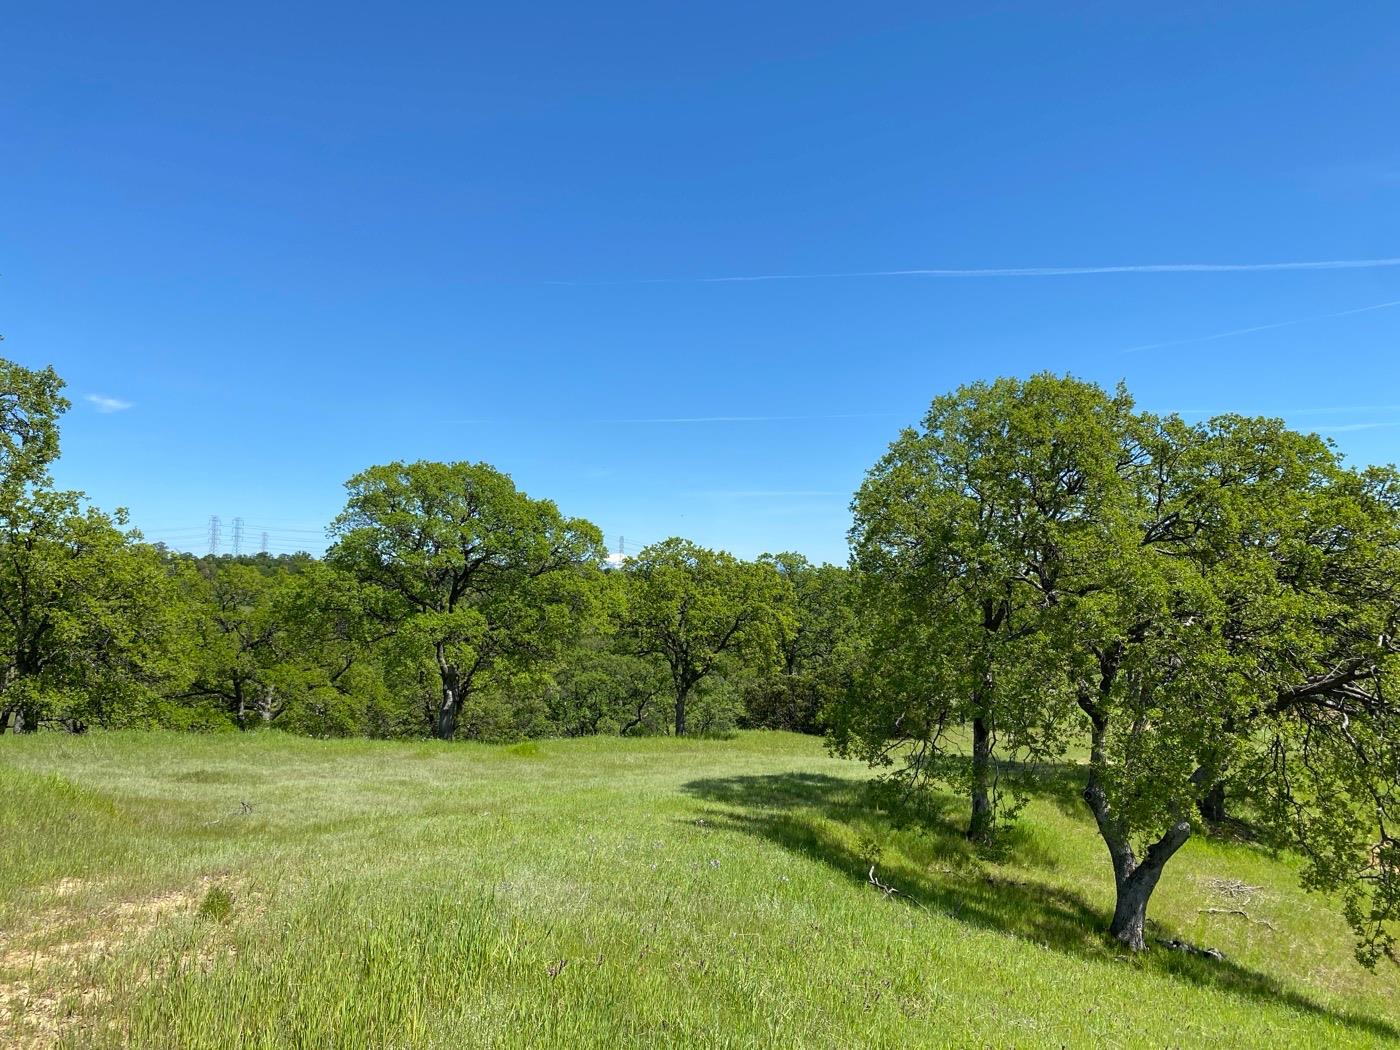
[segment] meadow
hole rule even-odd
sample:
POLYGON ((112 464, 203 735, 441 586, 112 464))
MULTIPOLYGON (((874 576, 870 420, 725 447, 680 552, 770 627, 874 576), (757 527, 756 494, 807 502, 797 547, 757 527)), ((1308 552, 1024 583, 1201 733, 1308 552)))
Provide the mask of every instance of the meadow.
POLYGON ((1331 902, 1298 889, 1295 863, 1243 841, 1191 841, 1153 899, 1154 935, 1219 948, 1221 961, 1157 947, 1140 957, 1114 947, 1101 933, 1113 898, 1107 858, 1065 770, 1051 770, 1001 853, 977 852, 960 836, 964 804, 939 797, 915 814, 870 789, 865 767, 829 757, 816 739, 774 732, 745 732, 729 740, 584 738, 505 745, 313 740, 278 734, 94 733, 0 736, 0 1044, 9 1047, 955 1047, 1373 1046, 1400 1042, 1400 980, 1392 967, 1369 973, 1353 961, 1351 935, 1331 902))

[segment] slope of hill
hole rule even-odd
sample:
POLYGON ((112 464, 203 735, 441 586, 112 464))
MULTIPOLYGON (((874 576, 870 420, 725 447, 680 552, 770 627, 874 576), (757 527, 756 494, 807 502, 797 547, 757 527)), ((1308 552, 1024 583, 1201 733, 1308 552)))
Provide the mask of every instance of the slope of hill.
POLYGON ((1221 949, 1223 962, 1160 949, 1131 959, 1100 937, 1111 889, 1106 857, 1072 794, 1051 776, 998 859, 976 854, 958 836, 956 802, 916 823, 879 806, 860 767, 825 756, 818 741, 781 734, 744 734, 731 741, 585 739, 502 746, 310 741, 271 733, 196 737, 149 733, 0 739, 0 1043, 9 1046, 269 1047, 964 1046, 1372 1046, 1398 1040, 1400 979, 1393 969, 1369 974, 1352 961, 1349 934, 1330 903, 1299 891, 1293 864, 1243 844, 1192 842, 1153 900, 1158 933, 1221 949), (902 892, 888 896, 867 881, 872 864, 880 881, 902 892))

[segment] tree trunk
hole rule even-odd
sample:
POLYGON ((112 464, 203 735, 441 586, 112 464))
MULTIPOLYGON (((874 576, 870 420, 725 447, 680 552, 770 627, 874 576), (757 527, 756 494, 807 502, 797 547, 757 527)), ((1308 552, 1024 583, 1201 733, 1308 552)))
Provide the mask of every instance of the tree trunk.
POLYGON ((1127 830, 1112 814, 1101 786, 1094 777, 1084 792, 1085 801, 1094 813, 1102 838, 1109 851, 1115 878, 1115 906, 1109 929, 1110 935, 1135 952, 1146 949, 1145 929, 1148 905, 1166 864, 1190 836, 1191 824, 1183 818, 1178 819, 1160 839, 1149 846, 1144 857, 1139 862, 1131 846, 1127 830))
MULTIPOLYGON (((1108 722, 1104 707, 1087 693, 1081 693, 1077 701, 1091 721, 1091 750, 1089 772, 1082 796, 1095 819, 1100 835, 1108 850, 1114 873, 1116 900, 1109 933, 1133 952, 1146 949, 1145 929, 1148 905, 1166 864, 1191 835, 1191 824, 1180 815, 1159 840, 1151 844, 1140 863, 1133 850, 1131 828, 1112 808, 1100 774, 1107 763, 1106 746, 1108 722)), ((1105 667, 1099 697, 1107 696, 1117 670, 1114 663, 1105 667)))
POLYGON ((437 738, 443 740, 452 740, 455 736, 460 712, 464 699, 461 677, 458 667, 448 659, 445 643, 440 642, 435 645, 435 654, 441 680, 441 697, 434 724, 434 733, 437 738))
POLYGON ((443 740, 452 740, 455 736, 461 704, 461 700, 456 689, 444 682, 442 693, 442 697, 438 708, 434 730, 436 738, 443 740))
MULTIPOLYGON (((1177 820, 1163 836, 1149 847, 1141 863, 1137 863, 1130 848, 1126 848, 1125 864, 1114 863, 1116 898, 1114 915, 1110 925, 1110 934, 1134 951, 1146 949, 1144 933, 1148 903, 1166 864, 1191 835, 1190 822, 1182 818, 1177 820)), ((1115 848, 1110 844, 1111 854, 1115 848)))
POLYGON ((1227 821, 1229 816, 1227 807, 1226 788, 1223 781, 1217 781, 1211 788, 1208 793, 1198 800, 1198 808, 1202 818, 1209 824, 1218 825, 1227 821))
POLYGON ((686 706, 688 697, 689 687, 685 686, 677 691, 675 702, 675 735, 679 737, 686 735, 686 706))
POLYGON ((989 719, 977 716, 972 722, 972 764, 971 811, 967 837, 973 841, 984 842, 991 838, 994 818, 991 795, 992 785, 992 735, 989 719))
POLYGON ((1146 950, 1145 927, 1148 903, 1161 875, 1163 862, 1155 864, 1145 862, 1131 869, 1131 874, 1124 878, 1115 878, 1116 900, 1109 931, 1111 935, 1133 951, 1146 950))
POLYGON ((0 734, 4 734, 9 729, 11 722, 16 710, 13 706, 0 710, 0 734))

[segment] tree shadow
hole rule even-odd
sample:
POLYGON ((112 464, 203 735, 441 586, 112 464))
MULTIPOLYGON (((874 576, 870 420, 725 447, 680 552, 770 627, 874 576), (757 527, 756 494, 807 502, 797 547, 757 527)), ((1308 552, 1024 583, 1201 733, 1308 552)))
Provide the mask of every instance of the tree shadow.
MULTIPOLYGON (((682 786, 685 793, 721 808, 708 809, 703 816, 713 828, 749 834, 824 863, 853 882, 869 885, 872 863, 880 881, 900 891, 893 899, 985 929, 1008 934, 1060 951, 1098 961, 1122 960, 1128 955, 1105 935, 1109 916, 1074 891, 1032 878, 1008 878, 986 871, 981 862, 986 855, 963 836, 961 805, 950 796, 902 797, 872 788, 871 782, 809 772, 697 779, 682 786), (891 827, 917 827, 921 833, 917 861, 883 856, 874 844, 876 834, 891 827), (853 831, 861 845, 850 845, 853 831)), ((1400 1028, 1382 1019, 1327 1009, 1271 977, 1227 960, 1215 960, 1159 948, 1134 958, 1138 964, 1176 979, 1288 1006, 1381 1037, 1400 1040, 1400 1028)), ((1062 772, 1048 770, 1047 793, 1059 801, 1072 787, 1072 766, 1062 772)), ((1017 846, 1027 844, 1013 827, 1002 844, 1022 862, 1037 863, 1017 846)))

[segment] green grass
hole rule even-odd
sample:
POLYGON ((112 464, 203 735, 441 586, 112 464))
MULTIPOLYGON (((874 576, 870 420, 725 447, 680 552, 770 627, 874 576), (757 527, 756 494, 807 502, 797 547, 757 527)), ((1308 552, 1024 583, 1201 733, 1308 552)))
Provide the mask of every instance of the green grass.
POLYGON ((1000 860, 973 852, 958 836, 959 803, 937 801, 921 826, 879 808, 860 768, 825 756, 819 742, 783 734, 745 734, 732 741, 614 740, 540 741, 527 746, 313 741, 272 734, 197 736, 150 733, 0 739, 0 1045, 107 1047, 472 1047, 1373 1046, 1392 1042, 1400 1025, 1400 980, 1392 969, 1369 974, 1352 961, 1349 934, 1329 903, 1297 890, 1295 865, 1244 845, 1195 841, 1173 862, 1154 901, 1156 933, 1222 949, 1224 964, 1164 950, 1129 958, 1101 938, 1110 890, 1106 855, 1074 801, 1053 789, 1030 805, 1000 860), (870 865, 916 903, 886 897, 865 881, 870 865), (1242 908, 1248 917, 1201 910, 1242 908))

